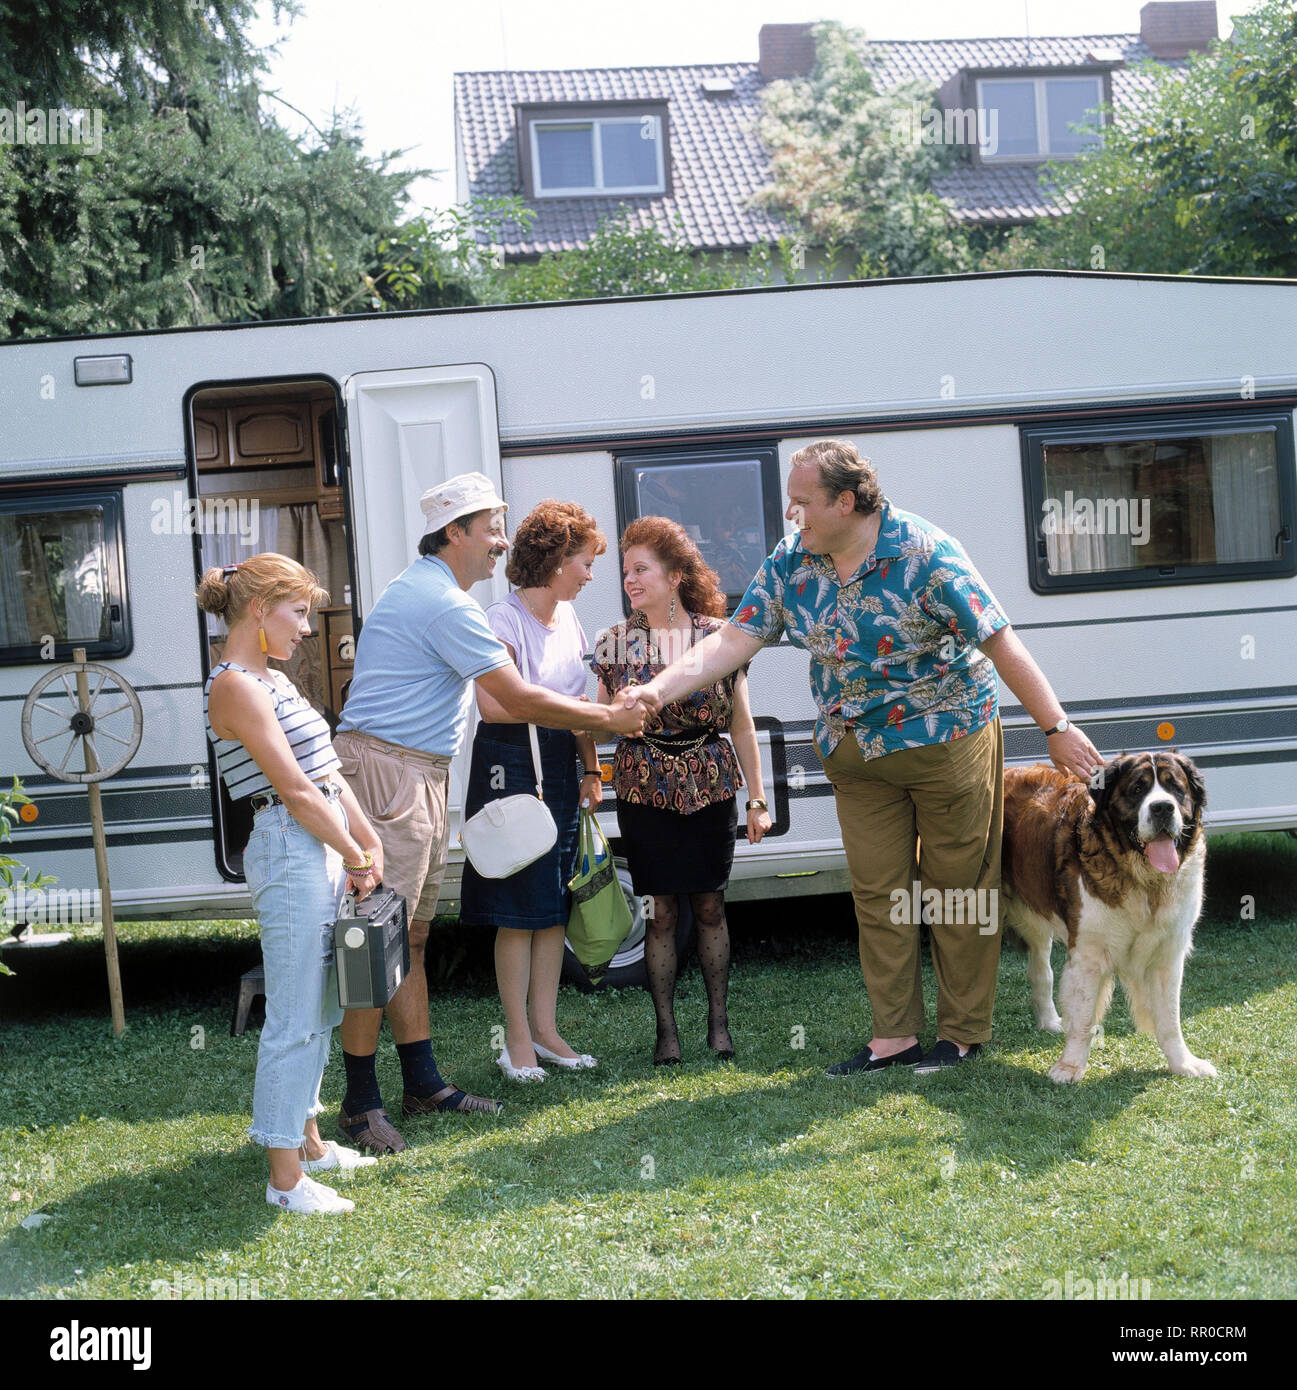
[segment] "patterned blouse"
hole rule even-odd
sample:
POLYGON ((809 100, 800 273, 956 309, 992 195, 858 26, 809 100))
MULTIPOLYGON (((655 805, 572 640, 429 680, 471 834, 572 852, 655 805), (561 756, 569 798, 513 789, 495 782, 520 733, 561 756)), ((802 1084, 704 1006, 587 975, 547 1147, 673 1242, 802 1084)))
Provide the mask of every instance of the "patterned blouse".
POLYGON ((994 666, 978 647, 1009 621, 959 542, 926 520, 893 507, 883 498, 876 549, 844 584, 829 557, 803 551, 797 539, 781 541, 752 581, 731 621, 742 631, 769 645, 785 634, 789 642, 811 652, 810 681, 818 712, 813 741, 825 759, 849 731, 855 735, 864 759, 968 736, 995 720, 999 691, 994 666))
MULTIPOLYGON (((729 729, 733 714, 735 674, 730 675, 696 692, 664 706, 659 714, 647 717, 644 738, 620 737, 615 752, 613 787, 618 799, 687 815, 715 803, 733 798, 744 782, 732 744, 720 735, 729 729)), ((679 649, 661 653, 639 609, 626 621, 599 634, 590 667, 613 697, 628 684, 645 684, 690 647, 723 625, 724 620, 691 613, 693 628, 689 634, 673 632, 673 640, 680 637, 679 649)))

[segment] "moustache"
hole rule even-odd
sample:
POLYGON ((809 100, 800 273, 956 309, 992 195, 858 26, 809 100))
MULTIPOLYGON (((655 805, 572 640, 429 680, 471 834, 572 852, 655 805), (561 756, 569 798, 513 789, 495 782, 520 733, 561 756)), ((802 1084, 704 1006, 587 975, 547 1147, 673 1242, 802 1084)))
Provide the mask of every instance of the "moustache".
POLYGON ((493 547, 489 552, 489 558, 494 559, 502 558, 507 552, 507 548, 493 547))

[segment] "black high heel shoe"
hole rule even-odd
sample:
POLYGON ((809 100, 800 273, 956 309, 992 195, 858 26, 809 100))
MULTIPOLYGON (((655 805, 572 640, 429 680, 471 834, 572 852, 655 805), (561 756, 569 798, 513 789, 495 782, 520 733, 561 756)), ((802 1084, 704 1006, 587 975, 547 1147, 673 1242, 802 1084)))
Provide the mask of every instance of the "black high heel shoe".
POLYGON ((731 1062, 735 1060, 735 1053, 732 1045, 728 1048, 717 1048, 713 1042, 713 1035, 715 1031, 729 1032, 728 1020, 726 1019, 715 1025, 709 1021, 707 1037, 707 1045, 718 1061, 731 1062))
POLYGON ((664 1040, 668 1042, 673 1041, 678 1053, 680 1048, 678 1031, 674 1030, 664 1039, 663 1033, 659 1030, 657 1036, 653 1061, 654 1066, 681 1065, 681 1059, 680 1055, 670 1056, 664 1056, 660 1055, 663 1048, 664 1040))

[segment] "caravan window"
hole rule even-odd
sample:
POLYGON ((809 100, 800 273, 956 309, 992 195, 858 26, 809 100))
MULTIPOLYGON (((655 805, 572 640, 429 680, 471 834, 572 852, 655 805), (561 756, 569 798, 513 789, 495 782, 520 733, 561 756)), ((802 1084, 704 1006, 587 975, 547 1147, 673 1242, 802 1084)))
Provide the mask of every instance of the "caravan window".
POLYGON ((1099 425, 1026 427, 1022 432, 1034 588, 1043 591, 1281 576, 1297 573, 1293 542, 1293 419, 1287 412, 1200 415, 1190 419, 1133 419, 1099 425))
POLYGON ((742 450, 687 451, 623 454, 616 461, 620 530, 639 516, 658 515, 679 522, 696 542, 705 560, 718 574, 732 612, 752 578, 783 532, 777 448, 772 445, 742 450))
POLYGON ((59 492, 0 497, 0 663, 12 664, 71 659, 74 647, 84 646, 90 659, 125 655, 130 651, 121 532, 121 495, 119 491, 59 492))

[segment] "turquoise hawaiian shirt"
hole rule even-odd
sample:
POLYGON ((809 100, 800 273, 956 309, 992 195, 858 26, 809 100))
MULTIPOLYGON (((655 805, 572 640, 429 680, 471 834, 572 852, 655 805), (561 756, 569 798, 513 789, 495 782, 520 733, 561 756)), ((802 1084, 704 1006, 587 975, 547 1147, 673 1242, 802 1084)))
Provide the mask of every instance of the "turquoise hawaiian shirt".
POLYGON ((997 716, 998 688, 994 665, 977 647, 1009 621, 958 541, 918 516, 895 509, 884 498, 879 535, 873 552, 845 584, 840 582, 831 558, 802 551, 798 537, 782 540, 753 579, 731 620, 743 632, 771 645, 786 631, 789 641, 811 652, 810 682, 819 713, 813 739, 825 759, 851 728, 866 759, 965 736, 989 724, 997 716))

